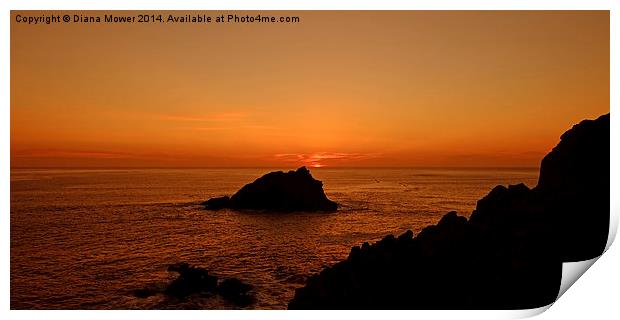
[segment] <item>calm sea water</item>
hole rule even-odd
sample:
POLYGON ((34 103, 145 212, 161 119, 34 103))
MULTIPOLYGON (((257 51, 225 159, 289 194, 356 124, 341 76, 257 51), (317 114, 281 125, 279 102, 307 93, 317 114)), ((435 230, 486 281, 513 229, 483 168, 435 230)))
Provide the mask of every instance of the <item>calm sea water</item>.
POLYGON ((320 271, 324 267, 346 258, 352 246, 379 239, 390 233, 399 234, 408 229, 417 232, 425 226, 436 223, 441 216, 452 209, 468 217, 477 200, 488 193, 494 185, 524 183, 531 187, 536 184, 538 169, 321 169, 312 169, 314 177, 323 181, 326 195, 341 205, 338 213, 298 213, 286 214, 203 210, 199 203, 211 197, 234 193, 238 188, 272 170, 262 169, 31 170, 11 169, 11 294, 11 309, 101 309, 236 308, 220 298, 196 296, 181 302, 158 295, 143 299, 133 297, 133 290, 146 287, 163 287, 177 276, 166 271, 168 264, 183 261, 206 268, 219 277, 236 277, 255 286, 258 302, 248 308, 267 309, 282 309, 293 296, 295 288, 302 286, 307 276, 320 271))

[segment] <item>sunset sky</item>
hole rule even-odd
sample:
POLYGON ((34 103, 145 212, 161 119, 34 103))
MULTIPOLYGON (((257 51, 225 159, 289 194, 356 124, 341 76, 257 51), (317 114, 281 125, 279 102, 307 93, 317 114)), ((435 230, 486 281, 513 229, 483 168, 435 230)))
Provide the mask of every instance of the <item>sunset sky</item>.
MULTIPOLYGON (((300 24, 75 24, 30 25, 15 23, 16 14, 41 15, 37 12, 12 12, 11 31, 11 167, 172 167, 301 166, 538 166, 541 159, 558 141, 560 135, 577 122, 609 112, 609 12, 266 12, 262 15, 299 15, 300 24)), ((208 12, 212 17, 227 12, 208 12)))

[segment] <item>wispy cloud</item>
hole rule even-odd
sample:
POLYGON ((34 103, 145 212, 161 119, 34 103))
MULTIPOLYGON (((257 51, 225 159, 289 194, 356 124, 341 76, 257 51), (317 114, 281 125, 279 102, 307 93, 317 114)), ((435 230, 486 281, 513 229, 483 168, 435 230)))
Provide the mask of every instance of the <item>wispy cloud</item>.
POLYGON ((260 130, 264 131, 275 130, 279 130, 279 128, 274 126, 265 125, 258 123, 252 113, 244 112, 220 112, 201 115, 173 114, 156 114, 155 117, 157 119, 181 124, 182 129, 197 131, 220 131, 243 130, 260 130))
POLYGON ((380 153, 356 153, 334 152, 318 152, 314 153, 287 153, 275 154, 274 157, 282 161, 298 163, 314 167, 320 167, 335 163, 336 162, 346 162, 370 159, 379 157, 380 153))
POLYGON ((210 123, 219 122, 236 122, 248 119, 250 116, 250 114, 246 112, 219 112, 217 113, 213 113, 202 115, 173 114, 156 114, 155 118, 162 120, 170 121, 183 122, 212 122, 210 123))
POLYGON ((279 130, 279 128, 278 127, 262 125, 249 125, 239 124, 241 125, 219 126, 209 126, 197 127, 193 127, 187 128, 191 130, 202 131, 213 131, 236 130, 244 129, 261 130, 279 130))
POLYGON ((87 158, 110 159, 121 159, 132 158, 135 156, 129 153, 113 152, 86 151, 58 150, 38 150, 34 151, 19 152, 19 154, 15 154, 14 157, 19 158, 87 158))
POLYGON ((156 163, 160 164, 173 163, 182 163, 196 158, 195 155, 181 154, 170 152, 147 151, 135 152, 113 151, 68 150, 57 149, 47 149, 43 150, 27 150, 13 151, 11 157, 15 159, 25 160, 40 159, 50 160, 55 159, 69 159, 92 160, 125 160, 125 163, 156 163))

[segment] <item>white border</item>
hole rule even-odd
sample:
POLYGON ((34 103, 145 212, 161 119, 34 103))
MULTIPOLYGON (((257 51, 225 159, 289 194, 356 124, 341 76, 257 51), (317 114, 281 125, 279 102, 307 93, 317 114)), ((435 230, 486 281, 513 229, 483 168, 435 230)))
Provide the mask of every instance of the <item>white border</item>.
POLYGON ((392 0, 373 1, 365 0, 360 0, 353 2, 345 0, 301 0, 293 1, 271 0, 258 1, 252 0, 215 0, 200 2, 189 0, 135 0, 131 1, 115 0, 95 0, 91 1, 61 0, 52 1, 40 0, 9 0, 7 7, 14 10, 21 9, 64 10, 108 10, 112 9, 141 10, 165 10, 169 9, 182 10, 186 9, 199 10, 242 10, 381 10, 401 10, 405 9, 416 10, 509 10, 519 9, 524 10, 607 10, 614 6, 613 0, 497 0, 493 1, 485 0, 438 0, 430 1, 416 0, 412 1, 392 0))
MULTIPOLYGON (((466 319, 491 319, 530 316, 540 313, 547 308, 519 312, 503 311, 337 311, 300 312, 288 311, 96 311, 10 311, 9 289, 10 259, 9 245, 10 179, 9 161, 10 155, 10 100, 9 96, 10 72, 9 46, 10 42, 10 10, 71 10, 80 9, 84 10, 131 9, 141 10, 172 9, 231 10, 235 9, 284 10, 316 10, 320 9, 375 10, 409 9, 424 10, 505 10, 509 9, 528 10, 611 10, 611 70, 610 83, 611 91, 610 104, 614 115, 618 110, 618 37, 619 33, 618 12, 620 1, 604 0, 516 0, 504 1, 476 0, 472 1, 462 0, 409 1, 406 5, 403 0, 361 1, 331 0, 301 0, 293 1, 269 0, 238 0, 234 2, 222 0, 200 2, 189 0, 148 1, 144 0, 75 1, 63 0, 53 1, 37 0, 2 0, 0 4, 2 9, 0 35, 0 113, 1 142, 0 171, 0 186, 2 239, 0 271, 2 275, 1 282, 0 319, 38 319, 43 317, 54 319, 81 319, 87 317, 94 319, 108 319, 112 317, 131 319, 138 317, 169 320, 172 316, 187 319, 217 318, 222 319, 313 319, 327 317, 352 317, 358 319, 375 319, 379 317, 452 319, 456 317, 466 319)), ((616 306, 620 282, 617 270, 620 270, 619 249, 611 247, 589 271, 541 317, 549 319, 580 318, 593 316, 597 319, 618 319, 620 311, 616 306)), ((614 166, 618 161, 618 145, 619 133, 615 120, 612 116, 612 140, 611 195, 618 195, 619 172, 614 166)), ((614 238, 618 223, 618 199, 614 197, 611 201, 612 217, 610 240, 614 238)))

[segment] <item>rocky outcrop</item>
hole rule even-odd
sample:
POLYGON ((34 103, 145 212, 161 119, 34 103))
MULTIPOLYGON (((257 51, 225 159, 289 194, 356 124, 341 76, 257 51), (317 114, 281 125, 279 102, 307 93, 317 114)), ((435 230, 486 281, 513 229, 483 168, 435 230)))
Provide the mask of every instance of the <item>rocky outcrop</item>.
POLYGON ((164 293, 170 296, 173 296, 179 298, 184 298, 192 294, 203 292, 214 292, 217 288, 217 277, 209 274, 205 268, 191 266, 186 263, 179 263, 168 266, 168 271, 176 272, 180 275, 169 284, 164 293))
POLYGON ((146 298, 161 293, 177 299, 184 299, 195 294, 218 294, 224 299, 242 307, 249 305, 255 302, 254 292, 252 292, 253 286, 247 284, 236 278, 228 278, 218 283, 218 279, 215 275, 210 275, 206 268, 192 266, 185 262, 179 263, 168 265, 168 271, 179 273, 179 276, 166 286, 164 290, 160 291, 157 287, 150 287, 134 290, 134 295, 138 298, 146 298))
POLYGON ((224 196, 220 197, 212 198, 202 203, 202 205, 204 205, 206 209, 213 210, 218 210, 226 208, 231 206, 230 197, 228 196, 224 196))
POLYGON ((562 135, 560 142, 542 161, 538 184, 535 190, 540 193, 545 205, 545 210, 552 218, 557 230, 557 236, 561 243, 559 248, 563 261, 579 261, 593 258, 601 254, 606 246, 610 217, 610 115, 606 114, 595 120, 587 120, 583 121, 562 135))
POLYGON ((206 209, 213 210, 218 210, 224 208, 258 210, 264 210, 282 212, 305 211, 333 211, 337 210, 337 204, 327 198, 322 188, 322 182, 313 178, 308 169, 303 166, 295 171, 283 172, 281 171, 269 173, 259 178, 253 182, 244 186, 231 197, 226 196, 222 197, 210 199, 202 203, 206 209))
POLYGON ((218 286, 217 291, 223 298, 236 304, 241 306, 245 306, 250 304, 254 302, 254 296, 250 293, 253 288, 251 285, 244 283, 239 280, 234 278, 233 278, 223 280, 218 286))
POLYGON ((424 228, 416 237, 410 230, 398 237, 391 235, 372 245, 365 243, 360 247, 353 247, 347 260, 338 263, 309 278, 305 287, 298 289, 288 306, 292 309, 517 309, 541 307, 554 301, 559 291, 563 262, 592 258, 603 253, 609 226, 609 141, 610 129, 609 114, 594 120, 585 120, 561 136, 561 141, 542 161, 538 185, 533 190, 522 184, 505 187, 497 186, 486 196, 479 201, 469 220, 452 212, 447 214, 435 225, 424 228))

